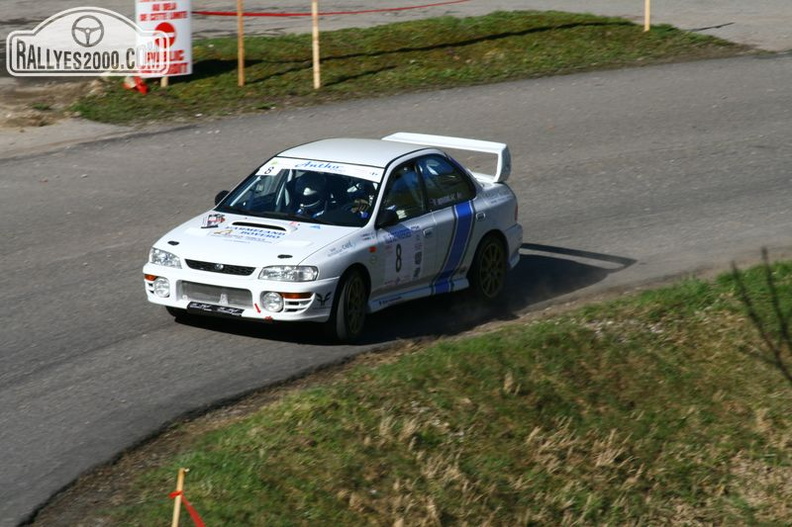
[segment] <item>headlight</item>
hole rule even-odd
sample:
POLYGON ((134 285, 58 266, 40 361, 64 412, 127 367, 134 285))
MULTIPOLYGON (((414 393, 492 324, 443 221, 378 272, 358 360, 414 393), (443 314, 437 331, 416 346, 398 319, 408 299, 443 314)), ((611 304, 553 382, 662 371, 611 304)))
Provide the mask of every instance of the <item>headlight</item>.
POLYGON ((155 295, 161 298, 166 298, 170 296, 170 285, 169 280, 163 277, 157 277, 153 284, 153 291, 155 295))
POLYGON ((149 263, 176 268, 181 268, 181 265, 178 256, 172 253, 156 248, 151 248, 149 256, 149 263))
POLYGON ((261 298, 262 306, 265 311, 274 312, 278 312, 282 311, 284 306, 284 302, 283 297, 279 293, 273 292, 267 292, 262 294, 261 298))
POLYGON ((311 266, 272 266, 263 268, 259 276, 259 279, 267 280, 293 282, 303 282, 316 280, 318 276, 318 268, 311 266))

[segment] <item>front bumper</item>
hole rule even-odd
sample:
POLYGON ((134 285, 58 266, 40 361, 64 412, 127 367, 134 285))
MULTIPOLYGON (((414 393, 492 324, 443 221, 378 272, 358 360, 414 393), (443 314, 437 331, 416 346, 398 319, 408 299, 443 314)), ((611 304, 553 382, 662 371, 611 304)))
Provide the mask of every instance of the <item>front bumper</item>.
POLYGON ((265 321, 308 321, 323 322, 329 320, 335 288, 338 282, 338 277, 306 282, 285 282, 260 280, 252 276, 235 276, 191 269, 178 269, 147 263, 143 269, 145 290, 149 301, 162 306, 204 314, 265 321), (264 294, 277 293, 283 298, 283 308, 279 311, 268 310, 264 294), (162 280, 167 280, 167 288, 162 280))

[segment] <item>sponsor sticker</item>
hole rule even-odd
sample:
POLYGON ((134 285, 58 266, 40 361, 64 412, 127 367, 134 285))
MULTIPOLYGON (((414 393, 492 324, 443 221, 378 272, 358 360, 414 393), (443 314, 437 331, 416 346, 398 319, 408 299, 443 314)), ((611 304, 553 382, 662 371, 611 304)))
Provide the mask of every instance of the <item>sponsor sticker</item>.
POLYGON ((284 158, 277 158, 268 162, 259 168, 256 175, 276 175, 280 169, 306 170, 336 174, 359 178, 374 182, 378 182, 382 180, 383 170, 372 167, 357 165, 300 159, 284 158))
POLYGON ((204 303, 202 302, 190 302, 187 307, 188 311, 207 313, 236 317, 241 317, 244 311, 244 309, 218 305, 204 303))
POLYGON ((272 230, 260 228, 235 226, 211 232, 210 236, 218 236, 235 241, 246 242, 256 242, 273 243, 279 241, 286 233, 282 231, 272 230))
POLYGON ((332 291, 329 291, 324 294, 318 292, 315 296, 316 301, 314 305, 314 309, 318 309, 320 310, 329 308, 332 304, 331 299, 332 295, 332 291))
POLYGON ((203 219, 202 227, 201 228, 205 229, 212 228, 216 228, 226 221, 224 214, 212 213, 203 219))

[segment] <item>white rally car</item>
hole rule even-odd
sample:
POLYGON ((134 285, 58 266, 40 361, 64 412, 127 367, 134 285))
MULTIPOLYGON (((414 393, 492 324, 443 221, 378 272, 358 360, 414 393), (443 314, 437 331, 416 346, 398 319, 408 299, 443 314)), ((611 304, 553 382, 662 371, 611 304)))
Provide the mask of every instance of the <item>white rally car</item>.
POLYGON ((331 336, 340 341, 353 341, 362 334, 366 315, 403 301, 469 288, 484 300, 494 300, 502 291, 507 271, 518 263, 522 235, 515 195, 505 183, 511 170, 508 145, 488 141, 409 133, 397 133, 381 139, 326 139, 291 148, 268 160, 231 191, 218 194, 214 208, 171 231, 154 244, 143 270, 148 301, 165 306, 174 315, 184 312, 266 321, 312 321, 324 323, 331 336), (492 175, 469 172, 440 148, 494 154, 498 163, 492 175))

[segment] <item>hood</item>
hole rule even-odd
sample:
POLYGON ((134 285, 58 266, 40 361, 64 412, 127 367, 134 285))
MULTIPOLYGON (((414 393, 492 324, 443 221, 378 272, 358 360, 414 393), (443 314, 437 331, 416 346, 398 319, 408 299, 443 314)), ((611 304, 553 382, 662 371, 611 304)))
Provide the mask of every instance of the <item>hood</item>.
POLYGON ((313 253, 360 229, 355 227, 330 226, 313 223, 235 215, 210 211, 183 224, 162 237, 155 245, 159 248, 172 252, 186 259, 256 267, 279 264, 298 265, 313 253))

